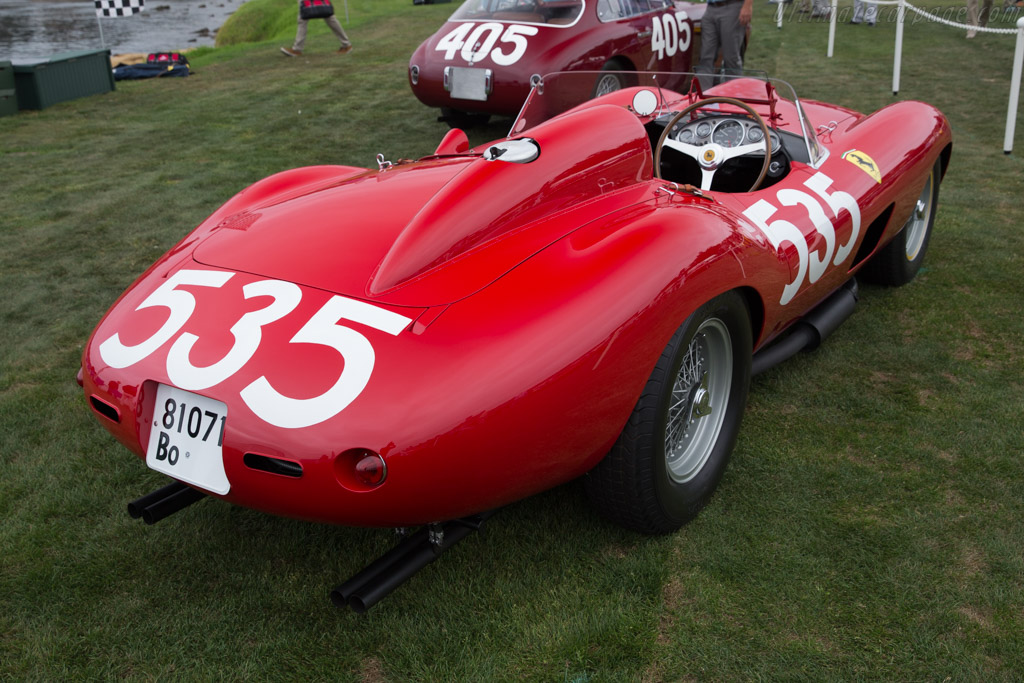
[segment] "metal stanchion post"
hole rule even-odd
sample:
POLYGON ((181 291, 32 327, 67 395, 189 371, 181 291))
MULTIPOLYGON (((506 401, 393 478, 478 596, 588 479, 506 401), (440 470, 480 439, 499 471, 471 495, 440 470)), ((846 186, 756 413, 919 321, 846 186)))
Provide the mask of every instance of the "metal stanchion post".
POLYGON ((829 36, 828 37, 828 44, 827 57, 832 58, 834 51, 835 36, 837 20, 837 10, 838 0, 831 0, 829 36))
POLYGON ((1024 16, 1017 21, 1017 32, 1010 93, 1004 142, 1004 153, 1008 155, 1012 150, 1021 81, 1022 63, 1024 63, 1024 16))
POLYGON ((904 0, 899 0, 897 20, 895 49, 893 69, 893 80, 892 84, 893 94, 897 96, 900 85, 900 74, 904 24, 906 9, 904 0))

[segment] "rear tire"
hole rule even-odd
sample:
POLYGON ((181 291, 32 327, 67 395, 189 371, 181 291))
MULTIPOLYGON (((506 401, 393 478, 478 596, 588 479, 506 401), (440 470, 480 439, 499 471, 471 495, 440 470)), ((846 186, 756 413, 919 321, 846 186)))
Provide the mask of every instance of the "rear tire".
POLYGON ((628 87, 629 83, 627 78, 624 74, 615 72, 628 70, 615 60, 611 60, 603 66, 593 89, 592 96, 594 98, 628 87))
POLYGON ((659 359, 628 422, 609 454, 585 477, 585 485, 593 503, 604 516, 625 527, 647 534, 671 533, 693 518, 707 503, 719 483, 736 442, 749 387, 752 345, 750 316, 744 298, 730 291, 701 306, 680 326, 659 359))
POLYGON ((920 269, 929 243, 938 206, 939 186, 942 175, 941 161, 937 160, 927 179, 911 215, 898 235, 865 264, 863 272, 865 281, 888 286, 901 286, 912 281, 920 269))

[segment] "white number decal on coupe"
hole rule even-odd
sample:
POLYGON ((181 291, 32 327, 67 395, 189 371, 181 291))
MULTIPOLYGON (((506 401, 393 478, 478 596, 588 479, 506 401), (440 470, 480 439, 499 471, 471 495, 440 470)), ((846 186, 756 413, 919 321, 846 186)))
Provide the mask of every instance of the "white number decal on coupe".
POLYGON ((782 305, 789 303, 800 289, 807 275, 810 283, 816 282, 826 270, 830 262, 837 266, 844 262, 853 249, 860 231, 861 219, 859 208, 853 196, 840 190, 827 192, 833 181, 823 173, 818 172, 803 183, 828 207, 835 219, 839 218, 840 211, 845 210, 850 214, 852 225, 850 239, 837 250, 835 229, 818 199, 802 191, 791 189, 780 189, 776 195, 779 205, 790 207, 800 205, 806 210, 815 231, 825 239, 825 251, 823 255, 809 253, 808 240, 800 229, 794 224, 782 219, 770 220, 779 208, 762 198, 742 213, 759 228, 777 250, 784 241, 793 244, 798 253, 798 271, 795 279, 784 288, 780 301, 782 305))
POLYGON ((462 59, 468 63, 480 61, 489 56, 494 63, 500 66, 508 66, 517 62, 525 53, 528 46, 527 37, 536 35, 539 30, 537 26, 513 25, 506 26, 493 22, 486 22, 478 25, 471 23, 462 23, 442 38, 435 47, 435 51, 443 51, 445 61, 451 61, 458 52, 462 59), (494 47, 498 41, 503 44, 509 44, 511 49, 507 52, 500 47, 494 47))
POLYGON ((690 25, 687 21, 687 13, 683 11, 668 13, 653 19, 651 43, 651 48, 658 60, 667 57, 672 58, 677 52, 684 53, 689 47, 691 40, 691 32, 690 25))
MULTIPOLYGON (((341 373, 330 389, 318 396, 306 399, 289 398, 277 391, 265 376, 260 376, 240 391, 241 398, 255 414, 268 423, 284 428, 307 427, 327 420, 340 412, 359 396, 369 381, 375 362, 375 350, 364 334, 339 323, 350 321, 396 336, 410 323, 412 319, 367 303, 336 295, 328 300, 288 342, 316 344, 335 349, 346 360, 341 373)), ((202 390, 220 383, 237 373, 255 355, 262 339, 262 328, 290 314, 300 304, 302 293, 297 285, 279 280, 265 280, 246 284, 242 290, 246 299, 262 296, 273 297, 273 302, 263 308, 245 313, 230 329, 235 342, 221 359, 209 366, 197 367, 190 362, 189 353, 200 338, 186 331, 177 337, 167 354, 166 368, 169 381, 184 389, 202 390)), ((126 368, 149 356, 179 333, 195 310, 196 300, 191 292, 177 288, 183 285, 219 288, 234 276, 234 272, 185 270, 172 275, 140 304, 136 310, 157 306, 169 309, 168 319, 151 337, 135 345, 124 345, 117 332, 99 345, 100 356, 111 368, 126 368)))

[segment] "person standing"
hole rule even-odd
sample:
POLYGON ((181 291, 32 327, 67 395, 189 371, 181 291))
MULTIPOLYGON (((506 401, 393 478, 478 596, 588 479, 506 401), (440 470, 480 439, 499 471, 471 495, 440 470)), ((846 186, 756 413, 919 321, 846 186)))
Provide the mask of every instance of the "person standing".
MULTIPOLYGON (((295 40, 291 48, 281 47, 281 53, 291 57, 302 56, 308 27, 308 19, 303 18, 302 13, 303 0, 299 0, 299 9, 297 29, 295 40)), ((338 38, 341 44, 337 54, 345 54, 351 51, 353 46, 337 18, 333 13, 333 8, 331 8, 331 15, 321 18, 325 20, 332 31, 338 38)))
POLYGON ((711 75, 715 70, 715 62, 720 49, 722 54, 722 68, 724 74, 737 74, 741 72, 743 65, 742 51, 747 28, 751 22, 753 0, 708 0, 707 7, 701 21, 701 50, 697 71, 703 74, 700 79, 702 88, 708 88, 713 84, 711 75))
MULTIPOLYGON (((967 0, 968 21, 973 26, 978 26, 983 27, 987 26, 989 15, 993 4, 993 0, 982 0, 982 7, 979 14, 979 0, 967 0)), ((967 32, 966 38, 975 38, 977 31, 972 29, 967 32)))
POLYGON ((865 22, 870 26, 874 26, 876 22, 878 7, 875 3, 862 0, 854 0, 854 11, 852 19, 849 23, 854 24, 858 24, 865 22))

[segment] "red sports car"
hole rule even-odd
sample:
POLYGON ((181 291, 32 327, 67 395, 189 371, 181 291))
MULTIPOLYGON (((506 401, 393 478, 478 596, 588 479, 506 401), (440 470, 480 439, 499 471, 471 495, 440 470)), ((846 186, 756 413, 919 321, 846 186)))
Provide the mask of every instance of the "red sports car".
POLYGON ((739 429, 751 375, 821 341, 854 309, 857 277, 894 286, 910 281, 922 263, 935 217, 939 185, 951 157, 951 128, 939 110, 920 102, 898 102, 869 115, 818 102, 800 101, 785 83, 742 77, 703 91, 698 78, 687 93, 669 89, 680 74, 635 74, 638 85, 591 99, 594 72, 571 72, 539 78, 509 137, 471 150, 463 131, 451 130, 432 156, 368 168, 321 166, 285 171, 246 188, 199 225, 137 280, 102 319, 85 348, 81 383, 99 422, 151 468, 179 482, 133 503, 130 511, 152 522, 205 494, 270 513, 343 525, 390 526, 430 525, 418 549, 421 561, 464 534, 472 517, 581 476, 603 514, 642 533, 670 533, 707 504, 723 473, 739 429))
POLYGON ((466 0, 441 28, 415 51, 410 61, 409 78, 414 95, 426 105, 441 108, 442 118, 457 128, 485 120, 490 114, 517 115, 535 76, 558 71, 601 70, 590 79, 594 94, 603 94, 635 83, 635 75, 623 72, 640 70, 674 72, 688 72, 694 65, 694 20, 703 15, 705 5, 671 0, 466 0))

